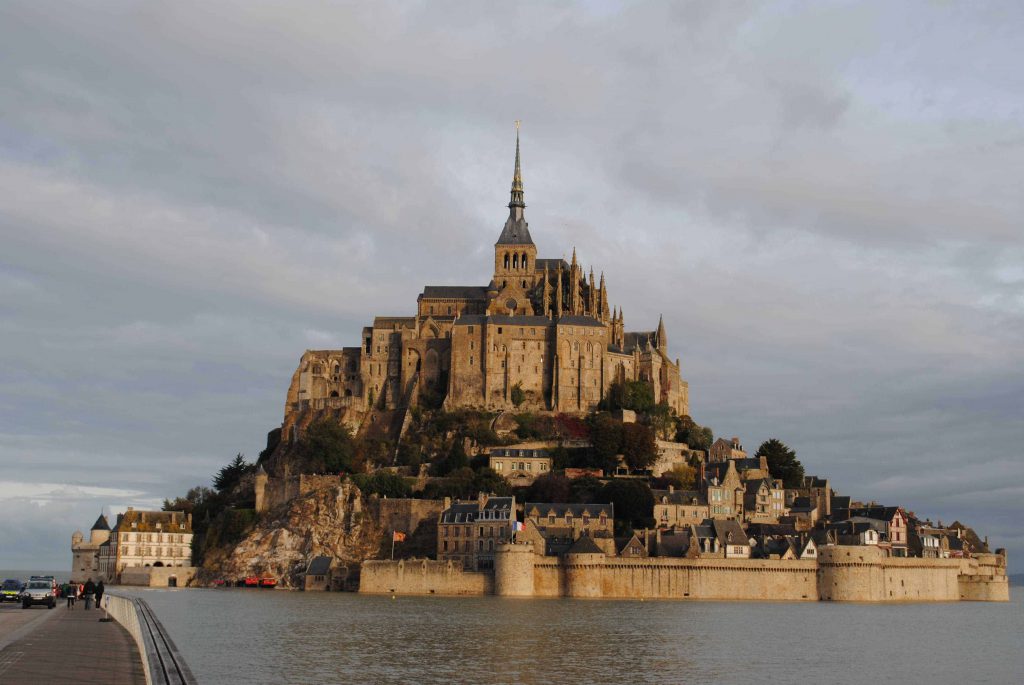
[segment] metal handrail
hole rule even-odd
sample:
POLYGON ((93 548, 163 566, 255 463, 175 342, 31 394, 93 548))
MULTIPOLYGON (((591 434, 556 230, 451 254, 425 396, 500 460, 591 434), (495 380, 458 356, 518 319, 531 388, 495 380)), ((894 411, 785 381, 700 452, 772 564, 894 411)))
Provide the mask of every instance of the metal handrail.
POLYGON ((103 603, 103 607, 111 617, 124 627, 133 638, 140 652, 147 685, 195 685, 197 681, 171 638, 146 601, 140 598, 105 593, 103 603))

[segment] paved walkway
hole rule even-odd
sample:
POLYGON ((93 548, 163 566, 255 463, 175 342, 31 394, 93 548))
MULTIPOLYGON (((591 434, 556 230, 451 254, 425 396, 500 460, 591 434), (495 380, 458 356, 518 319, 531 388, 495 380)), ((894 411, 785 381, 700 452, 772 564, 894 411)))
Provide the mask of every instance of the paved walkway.
POLYGON ((13 685, 36 685, 40 683, 59 683, 127 685, 142 685, 145 681, 143 668, 137 648, 130 635, 116 622, 99 622, 105 616, 102 610, 85 611, 81 601, 75 609, 69 611, 61 603, 53 611, 39 606, 25 611, 18 605, 0 606, 0 682, 13 685))

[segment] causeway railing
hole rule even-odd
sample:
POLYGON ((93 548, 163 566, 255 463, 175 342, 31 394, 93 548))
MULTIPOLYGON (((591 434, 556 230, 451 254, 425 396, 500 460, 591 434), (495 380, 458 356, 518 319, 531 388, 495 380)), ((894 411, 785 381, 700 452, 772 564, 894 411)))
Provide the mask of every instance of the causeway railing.
POLYGON ((139 650, 145 674, 147 685, 195 685, 197 681, 171 638, 144 599, 127 597, 115 594, 105 593, 103 599, 103 607, 109 615, 127 630, 134 640, 139 650))

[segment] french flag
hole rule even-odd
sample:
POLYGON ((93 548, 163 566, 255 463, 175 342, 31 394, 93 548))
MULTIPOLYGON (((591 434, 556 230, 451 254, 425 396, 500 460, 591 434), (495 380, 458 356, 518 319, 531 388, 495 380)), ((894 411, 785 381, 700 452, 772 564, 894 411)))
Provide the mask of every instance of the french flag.
POLYGON ((513 533, 523 530, 524 526, 522 522, 517 521, 513 521, 511 529, 513 533))

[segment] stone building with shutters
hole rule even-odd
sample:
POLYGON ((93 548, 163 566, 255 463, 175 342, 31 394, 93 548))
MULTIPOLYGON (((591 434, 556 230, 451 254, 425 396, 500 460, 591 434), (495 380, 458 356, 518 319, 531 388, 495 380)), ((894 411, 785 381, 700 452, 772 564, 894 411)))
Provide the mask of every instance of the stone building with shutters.
POLYGON ((463 569, 475 571, 493 569, 495 546, 511 539, 515 517, 515 497, 501 497, 480 493, 476 500, 457 500, 453 502, 447 499, 438 520, 437 557, 438 561, 452 561, 462 565, 463 569))
POLYGON ((391 419, 377 414, 401 410, 422 403, 449 408, 477 408, 491 411, 521 409, 581 414, 594 410, 614 382, 642 380, 652 384, 655 400, 668 404, 679 416, 689 412, 688 384, 681 378, 679 361, 669 357, 669 340, 662 320, 654 330, 626 331, 623 310, 612 306, 605 277, 583 267, 573 248, 571 260, 540 257, 526 218, 518 136, 508 216, 494 246, 492 279, 486 285, 427 285, 418 296, 414 315, 377 317, 363 330, 358 346, 334 350, 310 350, 303 354, 287 394, 283 433, 285 441, 315 417, 329 411, 353 428, 391 419))

